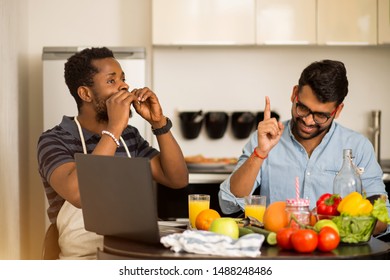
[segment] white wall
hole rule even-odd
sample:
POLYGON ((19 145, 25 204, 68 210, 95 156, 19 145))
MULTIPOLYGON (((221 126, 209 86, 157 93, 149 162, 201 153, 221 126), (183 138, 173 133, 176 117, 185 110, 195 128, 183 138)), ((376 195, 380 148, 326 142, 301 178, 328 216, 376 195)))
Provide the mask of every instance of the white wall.
POLYGON ((26 125, 26 112, 27 106, 25 102, 27 85, 25 81, 26 77, 26 33, 23 29, 26 25, 26 14, 22 7, 25 6, 25 1, 0 0, 0 115, 0 129, 1 133, 0 142, 0 219, 1 223, 0 230, 0 259, 20 259, 23 254, 23 249, 26 235, 21 236, 25 229, 22 222, 25 218, 24 212, 26 205, 27 178, 26 163, 27 140, 26 125), (13 17, 16 13, 21 17, 13 17))
POLYGON ((349 93, 345 100, 345 106, 341 115, 337 121, 344 125, 369 136, 368 130, 371 118, 370 111, 375 110, 382 110, 382 158, 390 158, 390 109, 390 84, 389 80, 390 66, 390 46, 384 47, 352 47, 278 46, 273 47, 191 47, 176 48, 160 47, 154 49, 153 66, 153 82, 154 88, 163 102, 166 114, 175 116, 176 124, 173 129, 186 155, 201 154, 214 157, 222 156, 238 156, 241 152, 242 147, 247 140, 236 140, 229 129, 222 139, 210 140, 207 136, 203 126, 200 137, 194 140, 183 139, 180 130, 177 111, 205 110, 203 111, 220 110, 228 112, 246 110, 254 112, 264 110, 264 96, 269 95, 271 99, 271 108, 280 114, 282 120, 290 118, 291 106, 290 97, 293 85, 297 84, 302 70, 313 61, 324 59, 336 59, 345 62, 350 85, 349 93))

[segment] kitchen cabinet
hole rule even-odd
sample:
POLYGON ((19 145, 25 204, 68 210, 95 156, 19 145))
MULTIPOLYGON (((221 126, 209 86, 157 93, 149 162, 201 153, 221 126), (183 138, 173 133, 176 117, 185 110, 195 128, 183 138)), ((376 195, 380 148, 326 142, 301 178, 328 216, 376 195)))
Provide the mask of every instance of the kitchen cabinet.
POLYGON ((152 37, 153 45, 255 45, 255 0, 152 0, 152 37))
POLYGON ((317 22, 318 20, 317 39, 319 45, 377 45, 377 1, 369 0, 317 0, 317 22))
POLYGON ((316 44, 316 0, 257 0, 256 5, 256 43, 259 45, 299 45, 316 44))
POLYGON ((390 44, 390 0, 378 0, 378 44, 390 44))

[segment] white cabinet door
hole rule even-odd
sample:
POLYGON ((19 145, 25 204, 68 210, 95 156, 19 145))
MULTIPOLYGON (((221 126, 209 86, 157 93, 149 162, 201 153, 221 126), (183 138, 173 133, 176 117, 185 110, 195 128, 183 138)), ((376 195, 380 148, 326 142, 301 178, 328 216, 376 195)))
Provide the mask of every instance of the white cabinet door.
POLYGON ((255 42, 255 0, 153 0, 152 5, 152 37, 153 45, 253 45, 255 42))
POLYGON ((378 0, 378 43, 381 44, 390 44, 390 0, 378 0))
POLYGON ((318 0, 317 8, 318 10, 317 17, 318 15, 318 44, 323 45, 377 45, 377 1, 371 0, 318 0))
POLYGON ((256 5, 256 43, 262 45, 262 44, 281 45, 291 45, 316 44, 316 0, 257 0, 256 5))

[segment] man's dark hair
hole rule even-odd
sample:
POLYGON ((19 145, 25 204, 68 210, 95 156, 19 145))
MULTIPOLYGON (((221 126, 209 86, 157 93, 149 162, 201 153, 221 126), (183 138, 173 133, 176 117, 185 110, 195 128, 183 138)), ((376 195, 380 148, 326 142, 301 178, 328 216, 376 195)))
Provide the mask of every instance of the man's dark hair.
POLYGON ((308 66, 304 69, 299 80, 299 91, 306 85, 310 86, 316 96, 321 103, 333 102, 337 102, 337 105, 341 104, 348 93, 348 81, 346 73, 346 69, 343 63, 339 61, 329 60, 323 60, 321 61, 314 62, 308 66))
POLYGON ((77 104, 78 111, 80 109, 82 104, 82 100, 78 95, 77 91, 80 86, 93 86, 93 79, 94 75, 98 73, 98 69, 92 65, 92 61, 99 59, 110 58, 110 57, 114 58, 113 52, 104 46, 100 48, 88 48, 76 53, 69 58, 65 64, 64 73, 65 81, 71 94, 74 98, 77 104))

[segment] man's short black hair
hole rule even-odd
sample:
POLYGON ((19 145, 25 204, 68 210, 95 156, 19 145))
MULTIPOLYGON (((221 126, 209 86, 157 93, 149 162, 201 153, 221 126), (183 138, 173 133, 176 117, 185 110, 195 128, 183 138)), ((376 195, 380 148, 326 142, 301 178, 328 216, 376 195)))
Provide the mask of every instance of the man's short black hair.
POLYGON ((92 65, 92 61, 95 60, 107 58, 114 58, 113 52, 109 49, 105 47, 98 48, 87 48, 81 51, 76 53, 69 58, 65 64, 64 73, 65 81, 71 94, 74 98, 77 104, 78 111, 81 109, 82 101, 78 95, 77 91, 80 86, 93 86, 93 79, 94 75, 98 73, 98 69, 92 65))
POLYGON ((341 104, 348 93, 348 81, 346 73, 346 69, 343 63, 339 61, 331 60, 323 60, 321 61, 314 62, 308 66, 304 69, 299 80, 299 91, 306 85, 310 86, 317 98, 321 103, 333 102, 337 102, 337 105, 341 104))

